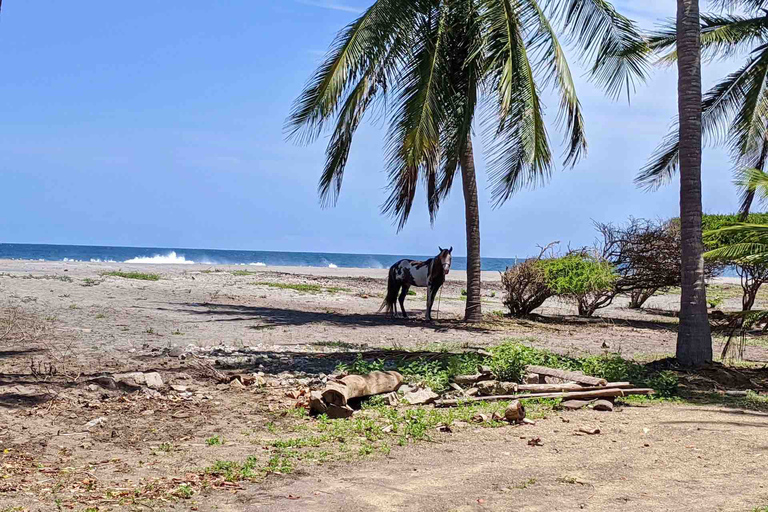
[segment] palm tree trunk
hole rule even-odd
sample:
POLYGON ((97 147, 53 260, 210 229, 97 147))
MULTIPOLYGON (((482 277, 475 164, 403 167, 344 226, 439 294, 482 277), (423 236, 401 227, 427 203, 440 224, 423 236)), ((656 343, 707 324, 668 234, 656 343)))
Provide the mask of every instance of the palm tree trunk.
POLYGON ((682 255, 682 285, 680 317, 676 355, 679 363, 686 366, 697 366, 712 361, 712 345, 710 329, 708 321, 703 258, 702 227, 701 174, 702 129, 701 122, 701 58, 699 9, 698 0, 677 0, 678 103, 680 134, 680 192, 682 255))
POLYGON ((465 209, 466 239, 467 247, 467 297, 465 315, 465 322, 478 322, 482 320, 481 296, 481 268, 480 245, 479 213, 476 175, 471 136, 468 135, 465 149, 460 159, 465 209))

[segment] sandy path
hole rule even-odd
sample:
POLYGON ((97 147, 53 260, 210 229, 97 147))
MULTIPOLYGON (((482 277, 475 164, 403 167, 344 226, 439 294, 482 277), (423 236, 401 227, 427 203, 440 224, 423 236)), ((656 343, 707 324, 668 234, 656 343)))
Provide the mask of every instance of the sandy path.
POLYGON ((768 466, 768 414, 707 407, 677 406, 656 406, 648 408, 630 407, 610 415, 586 410, 562 415, 570 421, 564 424, 558 416, 538 421, 535 426, 503 429, 476 429, 455 435, 450 443, 426 444, 400 451, 392 458, 324 470, 262 492, 250 492, 216 503, 219 511, 249 511, 425 511, 523 510, 527 511, 576 510, 627 511, 697 510, 744 511, 768 503, 768 484, 764 479, 768 466), (593 436, 573 434, 581 427, 599 427, 602 433, 593 436), (544 446, 533 447, 526 444, 531 437, 541 437, 544 446), (301 499, 285 499, 290 495, 301 499))

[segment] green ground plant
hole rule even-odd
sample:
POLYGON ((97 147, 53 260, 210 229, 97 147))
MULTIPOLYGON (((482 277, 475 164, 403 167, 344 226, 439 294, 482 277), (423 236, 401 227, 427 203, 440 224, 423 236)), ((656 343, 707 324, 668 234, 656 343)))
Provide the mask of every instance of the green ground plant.
POLYGON ((157 274, 134 272, 112 271, 101 274, 103 276, 108 276, 119 277, 129 279, 141 280, 150 281, 158 281, 161 277, 157 274))

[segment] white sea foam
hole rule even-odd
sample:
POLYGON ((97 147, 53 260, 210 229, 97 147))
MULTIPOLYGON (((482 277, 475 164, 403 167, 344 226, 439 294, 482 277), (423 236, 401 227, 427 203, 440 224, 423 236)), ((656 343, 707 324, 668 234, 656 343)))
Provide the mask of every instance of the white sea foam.
POLYGON ((330 263, 328 266, 328 268, 338 268, 336 264, 330 263))
POLYGON ((261 262, 252 262, 254 263, 249 263, 250 266, 255 266, 264 267, 268 266, 265 263, 261 262))
POLYGON ((183 255, 179 256, 174 251, 172 251, 165 255, 155 255, 151 257, 146 257, 142 256, 133 258, 125 261, 125 263, 163 264, 194 264, 195 262, 191 260, 187 260, 183 255))
POLYGON ((101 262, 108 263, 115 263, 116 261, 117 260, 108 259, 102 260, 98 258, 92 258, 91 257, 90 262, 103 263, 101 262))

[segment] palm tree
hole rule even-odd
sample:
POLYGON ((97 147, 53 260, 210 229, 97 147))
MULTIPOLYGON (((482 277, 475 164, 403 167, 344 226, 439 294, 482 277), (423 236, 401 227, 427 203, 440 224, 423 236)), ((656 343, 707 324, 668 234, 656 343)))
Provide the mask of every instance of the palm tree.
POLYGON ((702 234, 701 165, 702 135, 701 49, 703 35, 700 27, 699 0, 677 0, 676 25, 651 40, 652 48, 659 49, 666 46, 676 46, 676 50, 666 60, 676 60, 678 67, 678 126, 674 133, 668 136, 652 160, 641 172, 636 181, 652 189, 671 177, 679 165, 680 171, 681 267, 681 306, 676 353, 677 361, 686 366, 699 366, 712 360, 712 345, 710 327, 708 321, 704 270, 702 234))
POLYGON ((287 123, 288 136, 305 143, 315 140, 331 121, 335 119, 319 184, 320 201, 326 206, 337 202, 353 135, 367 112, 377 110, 389 119, 386 147, 390 194, 381 209, 396 219, 398 230, 407 222, 420 181, 425 185, 429 215, 432 222, 460 169, 465 206, 468 270, 466 321, 481 321, 480 242, 479 219, 472 127, 480 110, 494 201, 500 205, 519 189, 545 182, 551 174, 552 160, 540 96, 541 87, 552 86, 560 96, 559 109, 567 146, 564 165, 573 165, 586 151, 582 113, 566 58, 550 19, 557 24, 582 55, 591 62, 591 77, 612 95, 631 90, 644 73, 647 45, 634 26, 604 0, 378 0, 338 35, 327 57, 295 103, 287 123))

